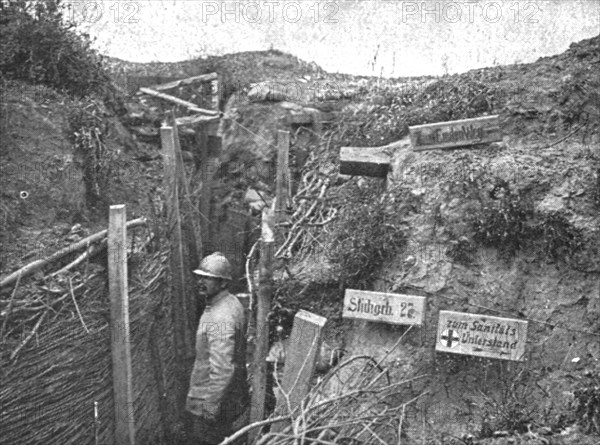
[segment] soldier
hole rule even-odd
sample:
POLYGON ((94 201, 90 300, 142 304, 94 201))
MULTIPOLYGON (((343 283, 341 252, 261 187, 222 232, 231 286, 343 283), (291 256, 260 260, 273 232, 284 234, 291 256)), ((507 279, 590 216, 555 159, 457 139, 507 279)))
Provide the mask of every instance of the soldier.
POLYGON ((228 291, 228 286, 231 279, 231 265, 223 253, 217 252, 204 258, 194 273, 199 276, 207 297, 207 305, 200 319, 196 339, 196 356, 191 376, 186 405, 188 413, 188 431, 190 438, 189 444, 217 444, 247 422, 249 399, 246 365, 246 322, 244 309, 239 300, 228 291))

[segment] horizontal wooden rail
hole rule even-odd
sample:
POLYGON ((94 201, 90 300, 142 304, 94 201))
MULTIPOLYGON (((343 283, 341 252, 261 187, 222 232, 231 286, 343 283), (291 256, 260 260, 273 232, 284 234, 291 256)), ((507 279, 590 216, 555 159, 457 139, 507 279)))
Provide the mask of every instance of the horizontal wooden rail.
POLYGON ((176 97, 167 94, 161 93, 155 90, 148 88, 139 88, 142 93, 168 101, 185 107, 191 111, 204 114, 211 116, 220 116, 220 111, 210 110, 204 109, 199 107, 195 104, 176 97))
POLYGON ((176 118, 175 122, 177 126, 182 126, 193 125, 203 123, 211 123, 219 121, 220 117, 216 116, 196 115, 192 116, 188 116, 176 118))
MULTIPOLYGON (((41 268, 67 255, 85 247, 90 244, 101 240, 107 236, 108 230, 103 230, 80 241, 64 248, 45 258, 32 262, 9 275, 0 282, 0 288, 2 288, 13 283, 21 276, 21 278, 30 275, 41 268)), ((138 218, 127 223, 126 227, 129 229, 146 224, 146 218, 138 218)))
POLYGON ((163 91, 172 89, 187 85, 191 85, 195 83, 208 82, 213 81, 218 79, 218 73, 210 73, 208 74, 200 75, 178 80, 163 84, 152 86, 151 89, 158 91, 163 91))

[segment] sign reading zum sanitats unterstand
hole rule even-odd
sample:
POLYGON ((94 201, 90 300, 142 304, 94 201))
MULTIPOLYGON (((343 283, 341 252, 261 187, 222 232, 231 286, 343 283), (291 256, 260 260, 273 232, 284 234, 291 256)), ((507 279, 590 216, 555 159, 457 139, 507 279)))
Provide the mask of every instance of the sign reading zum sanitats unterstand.
POLYGON ((494 115, 477 118, 435 123, 409 127, 410 139, 414 151, 449 148, 487 143, 503 140, 499 125, 498 115, 494 115))
POLYGON ((345 293, 343 313, 343 317, 348 318, 368 320, 400 325, 421 325, 423 321, 423 317, 425 301, 424 297, 399 294, 354 290, 348 288, 345 293))
POLYGON ((438 351, 517 361, 522 361, 525 351, 527 329, 527 321, 472 314, 440 310, 436 346, 438 351))

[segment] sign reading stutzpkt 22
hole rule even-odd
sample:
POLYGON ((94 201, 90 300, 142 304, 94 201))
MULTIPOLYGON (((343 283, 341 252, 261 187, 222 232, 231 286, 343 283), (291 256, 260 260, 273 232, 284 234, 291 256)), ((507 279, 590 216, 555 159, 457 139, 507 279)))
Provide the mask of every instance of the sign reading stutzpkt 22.
POLYGON ((345 294, 343 314, 343 318, 349 318, 380 322, 399 325, 421 325, 423 321, 425 298, 417 296, 378 292, 363 291, 347 289, 345 294))

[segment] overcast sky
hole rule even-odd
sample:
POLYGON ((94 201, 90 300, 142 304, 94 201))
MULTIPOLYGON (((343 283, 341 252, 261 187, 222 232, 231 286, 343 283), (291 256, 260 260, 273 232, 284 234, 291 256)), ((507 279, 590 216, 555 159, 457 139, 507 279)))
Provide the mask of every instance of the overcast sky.
POLYGON ((209 55, 274 48, 291 53, 307 61, 314 61, 328 71, 389 77, 462 72, 474 68, 519 62, 531 62, 538 58, 563 52, 571 43, 600 34, 600 0, 508 1, 374 1, 356 0, 334 1, 264 1, 128 0, 79 1, 63 0, 73 5, 68 15, 96 40, 96 46, 105 54, 136 62, 162 61, 169 62, 209 55))

